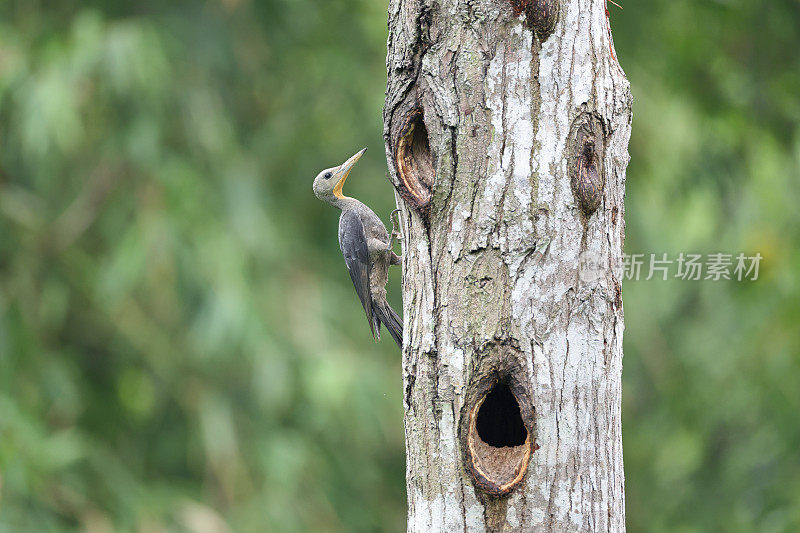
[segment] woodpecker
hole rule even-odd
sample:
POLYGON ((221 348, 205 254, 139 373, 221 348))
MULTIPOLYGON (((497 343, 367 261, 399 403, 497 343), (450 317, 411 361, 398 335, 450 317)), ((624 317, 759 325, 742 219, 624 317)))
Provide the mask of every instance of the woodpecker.
POLYGON ((358 200, 344 195, 342 191, 343 186, 352 168, 365 152, 365 147, 339 166, 323 170, 316 177, 313 184, 313 190, 316 197, 340 209, 341 213, 339 222, 338 237, 341 250, 352 281, 365 312, 374 339, 379 341, 381 323, 385 326, 397 344, 402 349, 403 328, 402 320, 387 302, 385 286, 388 280, 388 270, 390 265, 399 265, 402 258, 394 253, 393 246, 396 234, 394 230, 391 236, 378 216, 368 207, 358 200))

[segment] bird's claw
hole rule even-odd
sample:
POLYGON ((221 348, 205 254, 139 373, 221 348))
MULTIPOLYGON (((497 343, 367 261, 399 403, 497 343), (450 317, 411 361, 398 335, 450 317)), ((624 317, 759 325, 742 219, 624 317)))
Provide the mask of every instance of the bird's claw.
POLYGON ((396 216, 400 211, 399 207, 398 209, 393 210, 390 216, 390 219, 392 223, 392 235, 397 235, 395 236, 400 237, 399 228, 399 224, 396 216))
POLYGON ((399 207, 390 213, 390 220, 392 224, 391 236, 389 245, 388 249, 393 251, 395 240, 399 240, 401 236, 399 230, 399 224, 397 220, 396 216, 400 211, 399 207))

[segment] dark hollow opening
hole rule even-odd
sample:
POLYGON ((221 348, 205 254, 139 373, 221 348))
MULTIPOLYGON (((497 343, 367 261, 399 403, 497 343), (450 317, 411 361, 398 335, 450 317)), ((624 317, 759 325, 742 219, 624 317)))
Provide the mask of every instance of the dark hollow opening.
POLYGON ((520 414, 519 404, 507 384, 502 382, 494 387, 482 404, 477 415, 476 426, 479 437, 487 444, 494 447, 512 447, 524 444, 527 436, 527 431, 520 414))

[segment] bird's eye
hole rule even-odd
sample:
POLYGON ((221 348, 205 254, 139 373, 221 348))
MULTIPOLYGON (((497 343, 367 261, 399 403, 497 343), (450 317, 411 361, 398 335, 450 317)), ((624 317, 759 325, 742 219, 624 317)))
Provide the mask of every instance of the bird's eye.
POLYGON ((332 173, 331 172, 327 172, 324 174, 324 178, 326 179, 330 179, 332 177, 332 173))

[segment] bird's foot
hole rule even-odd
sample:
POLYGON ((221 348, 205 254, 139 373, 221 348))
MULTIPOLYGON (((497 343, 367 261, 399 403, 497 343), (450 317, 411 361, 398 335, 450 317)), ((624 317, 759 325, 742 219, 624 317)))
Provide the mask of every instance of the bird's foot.
POLYGON ((390 244, 389 249, 393 249, 394 244, 395 240, 399 240, 401 237, 399 230, 399 223, 396 216, 401 210, 397 208, 390 213, 390 218, 392 225, 390 244))

